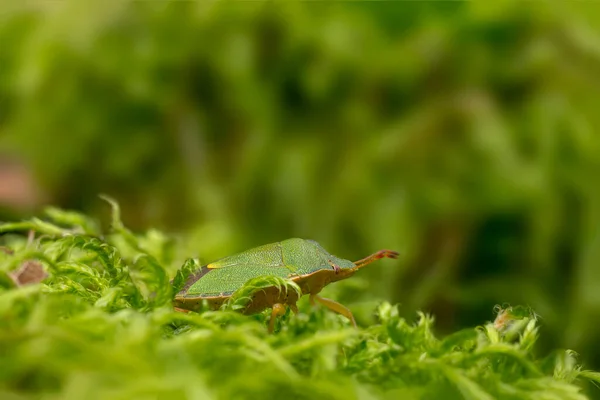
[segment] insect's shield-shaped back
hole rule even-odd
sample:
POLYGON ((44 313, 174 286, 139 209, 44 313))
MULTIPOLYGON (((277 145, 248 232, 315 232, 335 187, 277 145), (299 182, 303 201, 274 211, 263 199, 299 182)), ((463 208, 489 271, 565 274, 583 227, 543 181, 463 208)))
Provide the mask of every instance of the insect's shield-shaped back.
POLYGON ((270 287, 277 287, 279 291, 284 292, 291 291, 296 293, 299 298, 302 294, 300 287, 294 282, 295 281, 274 276, 260 276, 250 280, 232 294, 228 301, 223 305, 223 309, 228 310, 239 310, 244 308, 249 304, 252 299, 253 294, 270 287))

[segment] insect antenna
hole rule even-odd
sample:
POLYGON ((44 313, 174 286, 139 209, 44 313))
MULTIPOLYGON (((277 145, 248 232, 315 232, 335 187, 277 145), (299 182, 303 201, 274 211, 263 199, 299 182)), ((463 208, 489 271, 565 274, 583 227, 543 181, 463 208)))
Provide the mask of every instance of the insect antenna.
POLYGON ((354 262, 355 268, 353 269, 359 269, 373 262, 382 258, 391 258, 395 259, 399 257, 399 253, 391 250, 381 250, 360 260, 354 262))

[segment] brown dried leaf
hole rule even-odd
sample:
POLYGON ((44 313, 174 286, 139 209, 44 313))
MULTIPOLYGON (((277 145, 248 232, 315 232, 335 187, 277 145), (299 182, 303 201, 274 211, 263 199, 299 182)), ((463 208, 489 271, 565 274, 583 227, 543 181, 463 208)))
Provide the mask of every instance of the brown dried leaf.
POLYGON ((42 281, 48 277, 48 274, 45 270, 43 266, 39 261, 33 260, 28 260, 23 263, 19 269, 9 274, 17 286, 23 286, 29 284, 33 284, 38 283, 42 281))

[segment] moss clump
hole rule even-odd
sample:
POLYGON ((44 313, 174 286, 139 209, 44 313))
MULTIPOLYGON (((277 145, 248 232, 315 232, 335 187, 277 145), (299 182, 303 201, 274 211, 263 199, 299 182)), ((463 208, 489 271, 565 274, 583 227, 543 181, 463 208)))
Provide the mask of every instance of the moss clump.
MULTIPOLYGON (((600 381, 599 373, 581 370, 572 351, 558 351, 540 358, 533 351, 539 331, 535 314, 521 307, 497 309, 497 320, 438 339, 432 330, 433 317, 420 312, 414 323, 401 318, 397 307, 384 302, 375 309, 376 323, 354 330, 343 318, 325 310, 300 302, 300 316, 283 316, 275 335, 267 335, 265 324, 269 312, 248 317, 235 313, 235 301, 221 311, 185 314, 172 311, 171 302, 178 288, 198 263, 191 259, 177 269, 176 243, 154 230, 140 236, 129 231, 120 221, 117 204, 113 202, 113 229, 105 236, 95 221, 81 214, 50 209, 46 218, 0 225, 0 288, 0 399, 151 399, 168 398, 211 399, 255 399, 259 398, 354 399, 392 398, 415 399, 587 399, 579 383, 583 381, 600 381), (19 281, 14 274, 26 264, 43 272, 38 280, 19 281), (35 232, 27 237, 17 234, 21 230, 35 232)), ((256 286, 256 282, 240 289, 239 300, 256 286)))

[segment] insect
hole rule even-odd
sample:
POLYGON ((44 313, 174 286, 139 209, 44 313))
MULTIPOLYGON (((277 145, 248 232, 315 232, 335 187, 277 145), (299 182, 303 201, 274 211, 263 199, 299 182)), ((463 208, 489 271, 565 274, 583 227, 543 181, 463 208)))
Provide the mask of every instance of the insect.
MULTIPOLYGON (((226 257, 202 267, 189 276, 183 288, 175 297, 174 306, 180 311, 197 311, 206 303, 211 310, 216 310, 228 300, 234 292, 250 279, 262 276, 273 276, 290 279, 296 283, 301 290, 301 295, 309 295, 311 303, 319 302, 326 307, 348 318, 355 327, 356 323, 350 310, 341 304, 318 295, 321 290, 330 283, 348 278, 361 268, 381 258, 397 258, 399 253, 389 250, 381 250, 363 259, 354 262, 339 258, 329 253, 315 241, 297 238, 293 238, 279 242, 268 244, 226 257)), ((273 332, 275 317, 285 314, 287 306, 297 315, 298 311, 296 304, 300 296, 294 291, 281 289, 275 285, 255 292, 241 312, 248 315, 260 312, 268 308, 272 309, 268 332, 273 332)))

